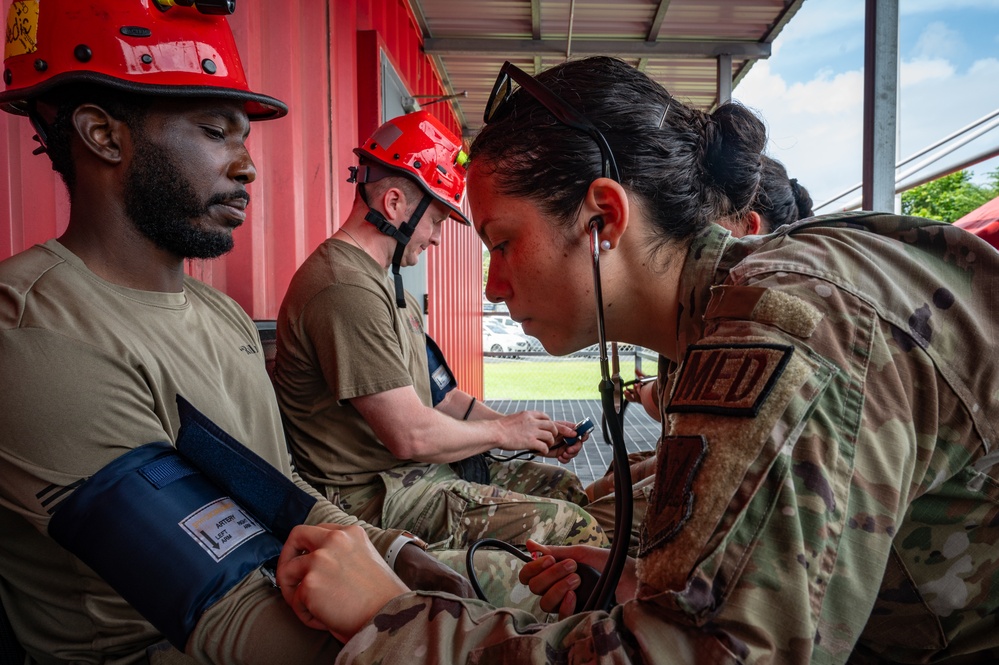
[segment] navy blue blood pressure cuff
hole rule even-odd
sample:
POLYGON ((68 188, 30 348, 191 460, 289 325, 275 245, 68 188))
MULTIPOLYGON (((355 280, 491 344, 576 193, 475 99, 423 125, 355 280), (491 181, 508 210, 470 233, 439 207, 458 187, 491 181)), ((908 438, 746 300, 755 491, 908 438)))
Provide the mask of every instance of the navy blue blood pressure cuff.
POLYGON ((283 543, 294 526, 304 523, 317 499, 302 490, 281 472, 224 431, 178 394, 177 401, 181 424, 176 445, 178 451, 216 484, 248 509, 283 543))
POLYGON ((426 335, 426 347, 430 377, 430 384, 433 407, 439 404, 449 392, 457 387, 457 383, 445 360, 444 355, 431 337, 426 335))
POLYGON ((208 420, 184 401, 176 449, 165 441, 141 445, 102 468, 58 506, 48 525, 52 538, 88 565, 182 652, 202 613, 259 566, 277 557, 292 522, 303 523, 316 500, 208 420), (232 464, 231 474, 221 473, 214 463, 232 464), (207 470, 198 466, 208 459, 207 470))

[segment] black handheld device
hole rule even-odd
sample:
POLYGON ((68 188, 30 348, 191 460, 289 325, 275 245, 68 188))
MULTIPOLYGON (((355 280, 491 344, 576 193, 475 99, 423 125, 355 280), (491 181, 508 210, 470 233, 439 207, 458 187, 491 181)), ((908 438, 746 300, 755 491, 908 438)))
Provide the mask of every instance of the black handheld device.
POLYGON ((586 417, 578 422, 574 427, 576 433, 576 437, 566 437, 560 442, 552 446, 550 450, 554 450, 565 446, 575 444, 578 439, 593 430, 595 425, 590 417, 586 417))

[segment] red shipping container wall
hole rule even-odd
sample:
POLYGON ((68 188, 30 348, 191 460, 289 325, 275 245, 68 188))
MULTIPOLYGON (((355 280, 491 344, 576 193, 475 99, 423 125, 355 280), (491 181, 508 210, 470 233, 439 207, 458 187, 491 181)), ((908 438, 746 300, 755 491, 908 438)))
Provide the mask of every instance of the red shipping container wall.
MULTIPOLYGON (((251 204, 245 225, 237 231, 235 250, 218 260, 189 262, 189 273, 232 296, 255 319, 274 319, 291 278, 304 259, 339 226, 340 220, 350 212, 355 189, 346 182, 347 167, 357 162, 352 150, 382 122, 379 48, 384 50, 412 95, 445 94, 431 60, 421 52, 421 34, 406 0, 286 0, 282 2, 241 2, 230 19, 251 88, 285 101, 291 110, 284 119, 254 123, 248 144, 257 168, 257 181, 250 186, 251 204)), ((429 331, 444 351, 461 388, 481 398, 483 390, 481 352, 481 243, 471 229, 448 223, 441 246, 428 251, 429 331)), ((65 188, 44 156, 33 156, 33 133, 26 119, 0 112, 0 210, 0 260, 64 232, 70 206, 65 188)), ((460 128, 444 103, 429 108, 460 135, 460 128)), ((5 17, 12 0, 5 0, 2 13, 5 17)))

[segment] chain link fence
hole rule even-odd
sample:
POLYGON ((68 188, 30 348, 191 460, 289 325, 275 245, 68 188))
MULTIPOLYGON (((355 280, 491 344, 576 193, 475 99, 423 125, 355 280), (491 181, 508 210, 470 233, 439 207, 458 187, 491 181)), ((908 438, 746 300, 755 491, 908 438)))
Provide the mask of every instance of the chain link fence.
MULTIPOLYGON (((484 304, 483 319, 484 393, 486 403, 503 414, 523 410, 539 410, 558 420, 576 422, 589 416, 597 426, 582 452, 568 464, 585 485, 597 480, 607 469, 613 455, 603 428, 599 386, 600 379, 599 348, 595 345, 566 356, 554 356, 547 353, 537 339, 524 333, 520 325, 513 321, 503 305, 484 304)), ((661 430, 661 424, 649 416, 640 404, 627 404, 625 412, 625 443, 629 453, 654 450, 661 430)), ((634 379, 636 366, 646 374, 656 374, 657 356, 644 348, 618 344, 618 371, 623 381, 634 379)), ((546 463, 558 463, 538 458, 546 463)))

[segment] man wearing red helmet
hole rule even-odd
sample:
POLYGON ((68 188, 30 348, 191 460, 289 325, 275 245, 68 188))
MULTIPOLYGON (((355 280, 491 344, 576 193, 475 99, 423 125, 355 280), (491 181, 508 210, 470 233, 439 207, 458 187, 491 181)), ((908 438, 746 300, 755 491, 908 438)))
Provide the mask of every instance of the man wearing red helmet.
POLYGON ((546 543, 607 543, 600 525, 578 505, 587 502, 577 477, 564 468, 532 462, 488 463, 477 456, 493 449, 525 451, 567 461, 578 452, 581 442, 551 450, 556 443, 575 434, 570 423, 556 422, 543 413, 531 411, 503 416, 455 387, 443 359, 425 334, 421 307, 402 287, 399 267, 413 265, 428 246, 440 244, 441 224, 450 217, 467 224, 460 207, 464 190, 465 162, 459 139, 428 111, 418 111, 387 121, 356 151, 361 164, 351 169, 358 186, 353 208, 339 230, 305 261, 293 278, 278 316, 275 384, 297 468, 304 478, 329 496, 336 496, 346 511, 376 525, 406 529, 442 548, 463 548, 479 538, 491 537, 522 544, 529 538, 546 543), (450 464, 469 459, 478 463, 479 476, 458 473, 450 464))
POLYGON ((367 526, 324 499, 293 471, 254 324, 233 300, 184 274, 185 258, 218 256, 231 249, 233 230, 242 223, 256 171, 245 144, 251 121, 284 116, 285 104, 249 90, 226 19, 171 2, 88 0, 65 3, 18 0, 10 6, 0 108, 29 117, 71 196, 70 220, 64 235, 0 262, 0 532, 0 598, 20 641, 34 662, 182 662, 184 652, 202 662, 328 662, 339 646, 328 635, 302 627, 265 573, 292 522, 360 524, 383 555, 395 551, 394 568, 422 585, 470 592, 466 582, 416 547, 393 548, 400 533, 367 526))

